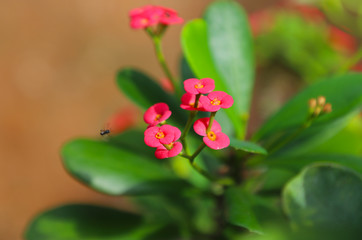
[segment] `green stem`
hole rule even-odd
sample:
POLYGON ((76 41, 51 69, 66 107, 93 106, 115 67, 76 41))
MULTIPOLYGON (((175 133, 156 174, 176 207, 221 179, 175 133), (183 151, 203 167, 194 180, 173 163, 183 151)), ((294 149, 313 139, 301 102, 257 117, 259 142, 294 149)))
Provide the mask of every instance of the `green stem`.
POLYGON ((206 145, 203 141, 202 143, 194 153, 189 159, 191 164, 193 164, 194 160, 203 149, 204 149, 206 145))
POLYGON ((269 155, 275 152, 280 149, 288 143, 296 138, 307 128, 311 125, 314 118, 308 118, 308 120, 296 130, 293 134, 288 137, 283 141, 282 141, 269 151, 269 155))
POLYGON ((347 71, 358 63, 362 58, 362 45, 355 54, 355 55, 340 68, 339 73, 343 73, 347 72, 347 71))
POLYGON ((206 130, 206 133, 209 133, 211 129, 213 123, 216 113, 217 112, 211 112, 210 115, 209 122, 208 126, 206 130))
POLYGON ((180 99, 181 95, 181 91, 180 87, 177 83, 170 70, 167 64, 163 53, 161 44, 161 40, 160 36, 156 35, 152 33, 149 33, 152 38, 154 45, 157 58, 165 74, 171 83, 175 91, 176 94, 180 99))

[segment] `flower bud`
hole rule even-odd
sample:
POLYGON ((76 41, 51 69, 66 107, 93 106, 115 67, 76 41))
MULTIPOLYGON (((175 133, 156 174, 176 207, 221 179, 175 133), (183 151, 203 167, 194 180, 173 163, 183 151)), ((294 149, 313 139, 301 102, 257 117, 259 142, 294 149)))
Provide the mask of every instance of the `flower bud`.
POLYGON ((320 106, 316 107, 316 108, 313 114, 315 116, 319 116, 322 110, 322 108, 323 107, 320 106))
POLYGON ((326 98, 323 96, 319 96, 317 99, 318 105, 320 106, 324 106, 326 102, 326 98))
POLYGON ((314 98, 313 98, 309 100, 308 105, 309 103, 309 108, 312 109, 314 109, 317 105, 317 100, 314 98))
POLYGON ((332 112, 332 105, 329 103, 328 103, 324 105, 323 110, 324 113, 328 113, 332 112))

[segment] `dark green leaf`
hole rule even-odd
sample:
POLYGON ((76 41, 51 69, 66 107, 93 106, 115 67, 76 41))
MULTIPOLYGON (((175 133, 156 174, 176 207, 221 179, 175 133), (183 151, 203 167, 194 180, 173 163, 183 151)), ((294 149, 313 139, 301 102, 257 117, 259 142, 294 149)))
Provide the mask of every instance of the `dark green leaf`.
POLYGON ((75 205, 67 205, 47 211, 37 216, 26 230, 25 239, 30 240, 116 240, 141 240, 158 230, 163 224, 151 225, 144 225, 141 217, 132 213, 122 212, 114 209, 97 206, 73 204, 75 205))
POLYGON ((166 92, 153 80, 144 74, 136 70, 129 68, 120 71, 117 75, 117 83, 120 89, 131 99, 138 105, 144 109, 147 109, 151 106, 159 102, 163 102, 168 104, 173 114, 171 119, 175 119, 178 122, 182 124, 186 123, 187 117, 184 110, 183 112, 179 106, 181 102, 166 92))
POLYGON ((352 74, 352 73, 331 78, 317 83, 307 88, 291 100, 279 111, 266 122, 256 134, 253 139, 261 141, 269 151, 279 143, 293 136, 301 127, 307 118, 308 112, 308 100, 320 96, 325 96, 328 102, 332 104, 333 111, 321 117, 314 122, 311 127, 304 130, 281 149, 277 154, 293 152, 294 155, 302 153, 333 136, 346 125, 348 121, 362 105, 362 96, 361 92, 362 86, 362 74, 352 74))
POLYGON ((63 148, 61 153, 65 167, 74 177, 90 187, 101 192, 112 195, 133 194, 140 194, 155 193, 167 190, 175 190, 185 185, 184 181, 177 178, 170 172, 151 160, 131 151, 120 148, 106 142, 84 139, 77 139, 66 144, 63 148))
POLYGON ((336 164, 350 168, 362 174, 362 157, 354 156, 350 155, 324 154, 309 154, 311 155, 297 156, 289 156, 282 158, 270 159, 264 163, 271 168, 283 168, 295 172, 299 172, 303 168, 308 165, 314 163, 331 163, 336 164))
POLYGON ((228 212, 228 221, 234 225, 243 227, 248 229, 252 232, 258 233, 262 233, 262 229, 258 220, 255 212, 253 208, 254 203, 250 195, 245 192, 246 191, 239 187, 231 187, 227 189, 225 194, 226 198, 226 204, 228 212))
POLYGON ((320 164, 307 167, 296 177, 291 181, 286 186, 283 192, 283 203, 285 212, 293 222, 296 227, 321 231, 343 233, 348 238, 347 234, 352 233, 360 232, 362 221, 362 176, 346 168, 330 164, 320 164))
POLYGON ((256 144, 256 143, 245 141, 239 140, 234 138, 230 138, 230 146, 237 150, 240 150, 246 152, 254 153, 258 154, 267 155, 267 151, 262 147, 256 144))
POLYGON ((217 71, 222 79, 222 84, 217 82, 216 86, 220 85, 220 89, 232 95, 234 99, 234 106, 228 110, 229 116, 236 115, 232 119, 237 131, 243 131, 236 133, 238 137, 245 135, 246 122, 249 115, 249 109, 253 90, 254 78, 254 59, 252 38, 248 18, 245 12, 237 2, 228 0, 221 0, 214 3, 209 6, 204 15, 207 25, 208 47, 209 45, 212 60, 217 71))

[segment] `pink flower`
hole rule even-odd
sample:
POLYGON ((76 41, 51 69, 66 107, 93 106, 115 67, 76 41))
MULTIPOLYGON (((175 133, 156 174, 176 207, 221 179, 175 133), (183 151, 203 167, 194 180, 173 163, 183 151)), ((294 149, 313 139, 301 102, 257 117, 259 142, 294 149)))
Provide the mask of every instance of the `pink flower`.
POLYGON ((141 8, 137 8, 130 11, 129 14, 131 21, 131 27, 134 29, 140 29, 149 27, 154 26, 158 24, 168 25, 182 23, 183 19, 179 17, 178 16, 176 11, 175 10, 158 6, 157 6, 148 5, 141 8))
POLYGON ((221 132, 221 127, 219 123, 215 120, 214 120, 210 130, 208 133, 206 131, 209 123, 209 119, 208 117, 206 118, 202 118, 196 121, 193 126, 195 132, 199 135, 204 136, 203 139, 204 143, 209 147, 213 149, 217 150, 225 148, 230 145, 230 140, 228 136, 225 134, 221 132))
POLYGON ((192 78, 184 81, 184 88, 187 93, 194 94, 205 94, 209 93, 213 91, 215 87, 214 80, 210 78, 206 78, 200 79, 192 78))
POLYGON ((145 112, 143 117, 145 122, 150 126, 154 126, 166 120, 170 117, 171 113, 167 104, 165 103, 157 103, 152 106, 145 112))
POLYGON ((200 101, 205 110, 206 111, 211 112, 215 112, 219 110, 221 108, 228 108, 232 106, 234 102, 233 98, 231 96, 224 92, 220 91, 215 91, 213 92, 212 92, 206 96, 202 96, 200 97, 200 101))
POLYGON ((163 145, 164 144, 171 144, 171 143, 176 141, 180 138, 181 134, 181 131, 177 128, 170 125, 164 125, 160 127, 155 126, 148 128, 144 133, 144 138, 145 144, 151 147, 159 147, 163 145))
POLYGON ((202 105, 199 101, 197 109, 194 107, 196 98, 196 95, 188 93, 185 93, 181 98, 181 103, 180 107, 183 109, 191 111, 197 110, 200 111, 204 111, 204 108, 203 110, 202 105))
POLYGON ((173 142, 167 146, 169 149, 169 150, 164 146, 163 145, 156 148, 155 154, 156 158, 161 159, 173 157, 178 155, 182 150, 182 144, 179 142, 173 142))
POLYGON ((172 9, 163 7, 159 7, 164 10, 162 17, 160 19, 160 23, 164 25, 180 24, 183 23, 183 19, 180 17, 178 15, 176 11, 172 9))

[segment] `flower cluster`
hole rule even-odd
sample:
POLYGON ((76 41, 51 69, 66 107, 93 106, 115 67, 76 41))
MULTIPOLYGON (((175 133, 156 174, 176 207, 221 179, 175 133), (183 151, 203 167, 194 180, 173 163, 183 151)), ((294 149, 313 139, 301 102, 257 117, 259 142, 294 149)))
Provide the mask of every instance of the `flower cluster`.
POLYGON ((309 106, 309 111, 311 116, 316 117, 317 117, 324 114, 329 113, 332 111, 332 106, 330 103, 326 103, 326 98, 323 96, 319 96, 319 97, 315 99, 315 98, 310 99, 308 104, 309 106))
MULTIPOLYGON (((216 112, 222 108, 230 108, 233 104, 233 98, 224 92, 220 91, 213 91, 215 88, 214 80, 209 78, 198 79, 192 78, 184 81, 184 88, 186 92, 181 99, 181 108, 186 110, 193 111, 194 114, 190 114, 191 120, 185 128, 184 136, 186 136, 188 130, 191 126, 193 118, 198 111, 210 112, 210 117, 203 118, 196 120, 193 126, 194 130, 198 135, 203 136, 203 141, 206 146, 216 150, 226 148, 230 143, 229 137, 223 132, 219 123, 214 119, 216 112)), ((147 146, 156 148, 155 156, 160 159, 172 157, 180 154, 183 148, 182 143, 177 141, 182 139, 181 132, 178 128, 166 124, 166 120, 171 116, 171 112, 167 103, 157 103, 149 108, 144 115, 144 121, 149 125, 144 134, 144 140, 147 146)))
POLYGON ((144 140, 147 146, 156 148, 155 154, 156 158, 161 159, 166 158, 173 157, 179 154, 182 150, 182 144, 179 142, 175 142, 181 137, 181 131, 177 128, 173 126, 164 124, 165 122, 171 115, 171 111, 166 103, 157 103, 149 108, 144 115, 144 121, 149 125, 147 129, 144 134, 144 140))
POLYGON ((203 136, 204 143, 209 147, 216 150, 226 148, 230 143, 228 136, 221 131, 222 129, 219 123, 213 119, 217 111, 222 108, 226 109, 232 106, 234 101, 232 97, 226 93, 221 91, 213 91, 215 88, 214 80, 210 78, 206 78, 200 79, 192 78, 184 81, 184 88, 186 92, 181 99, 181 108, 192 111, 202 111, 211 112, 210 118, 202 118, 196 121, 193 126, 194 130, 198 135, 203 136), (208 94, 206 96, 202 94, 208 94))
POLYGON ((182 23, 183 19, 179 17, 175 10, 159 6, 148 5, 141 8, 137 8, 130 11, 129 14, 131 22, 130 21, 131 28, 136 29, 144 29, 152 26, 161 25, 169 25, 182 23))

